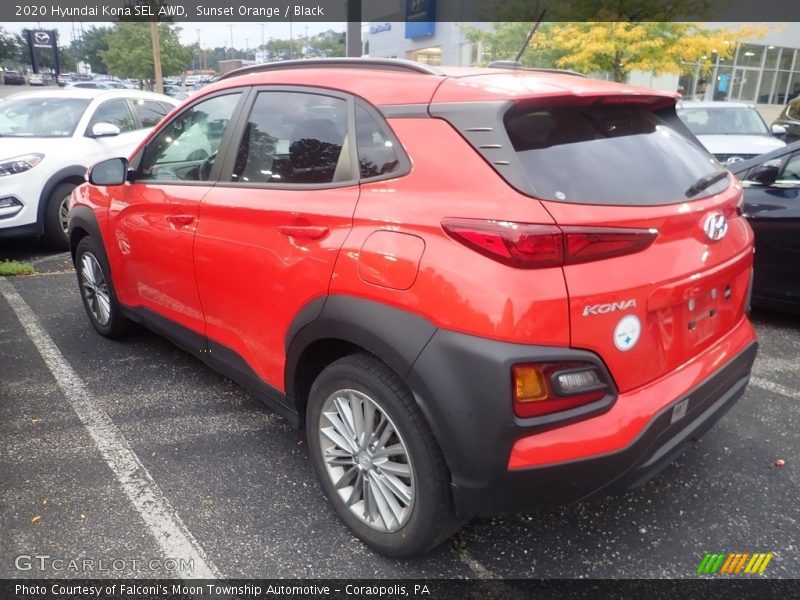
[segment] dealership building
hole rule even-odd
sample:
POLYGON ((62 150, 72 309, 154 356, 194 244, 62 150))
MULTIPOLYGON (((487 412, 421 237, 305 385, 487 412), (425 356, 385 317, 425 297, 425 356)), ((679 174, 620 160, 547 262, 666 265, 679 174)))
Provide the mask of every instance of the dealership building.
MULTIPOLYGON (((687 66, 688 74, 681 76, 674 74, 658 76, 643 72, 631 73, 630 83, 670 91, 681 91, 685 97, 708 100, 734 100, 766 105, 782 105, 800 94, 800 23, 768 23, 768 32, 766 36, 739 44, 730 59, 716 59, 712 71, 703 75, 697 67, 687 66)), ((446 22, 408 23, 404 22, 369 23, 364 51, 373 57, 387 57, 404 58, 432 65, 468 66, 480 62, 482 57, 480 44, 469 41, 458 23, 446 22)), ((473 27, 491 29, 490 23, 472 23, 473 27)), ((720 27, 745 25, 740 23, 713 24, 720 27)))

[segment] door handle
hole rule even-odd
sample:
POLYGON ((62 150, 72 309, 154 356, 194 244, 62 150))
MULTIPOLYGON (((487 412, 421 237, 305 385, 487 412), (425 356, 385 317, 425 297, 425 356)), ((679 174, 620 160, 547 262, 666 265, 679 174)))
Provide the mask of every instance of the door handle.
POLYGON ((291 226, 286 225, 278 227, 278 231, 282 234, 289 237, 301 238, 311 240, 318 240, 324 238, 329 232, 329 228, 326 226, 291 226))
POLYGON ((165 218, 169 223, 177 227, 190 225, 194 221, 195 217, 192 215, 169 215, 165 218))

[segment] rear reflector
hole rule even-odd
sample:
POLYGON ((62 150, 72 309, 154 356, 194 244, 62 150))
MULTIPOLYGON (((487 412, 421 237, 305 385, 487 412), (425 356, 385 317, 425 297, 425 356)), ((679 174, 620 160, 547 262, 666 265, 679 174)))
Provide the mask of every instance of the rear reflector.
POLYGON ((564 411, 602 399, 611 390, 609 385, 594 365, 574 362, 556 362, 518 365, 512 366, 513 398, 514 413, 519 417, 532 417, 564 411))
POLYGON ((639 252, 653 243, 659 233, 654 229, 632 229, 593 227, 577 227, 519 223, 506 221, 459 219, 443 219, 442 226, 445 232, 464 245, 494 260, 513 267, 526 269, 554 267, 593 261, 639 252))

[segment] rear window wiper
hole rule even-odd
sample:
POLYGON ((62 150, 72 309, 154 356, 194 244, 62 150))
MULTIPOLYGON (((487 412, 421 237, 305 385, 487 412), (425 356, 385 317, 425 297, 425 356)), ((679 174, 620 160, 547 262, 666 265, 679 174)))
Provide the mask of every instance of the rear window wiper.
POLYGON ((689 198, 694 196, 706 189, 715 183, 727 177, 729 172, 726 170, 721 170, 712 173, 699 179, 688 188, 685 192, 685 196, 689 198))

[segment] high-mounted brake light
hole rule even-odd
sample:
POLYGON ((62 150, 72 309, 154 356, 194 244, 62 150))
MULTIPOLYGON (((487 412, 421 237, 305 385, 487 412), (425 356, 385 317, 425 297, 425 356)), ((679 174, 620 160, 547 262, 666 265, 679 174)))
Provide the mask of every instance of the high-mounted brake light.
POLYGON ((635 229, 596 227, 580 227, 531 224, 502 221, 463 219, 445 219, 442 223, 444 231, 462 244, 492 259, 512 267, 529 269, 555 267, 599 260, 635 253, 645 249, 656 239, 658 231, 654 229, 635 229))
POLYGON ((629 94, 620 95, 601 96, 594 102, 597 104, 609 105, 618 104, 645 104, 649 105, 667 102, 673 102, 672 98, 661 96, 629 94))

